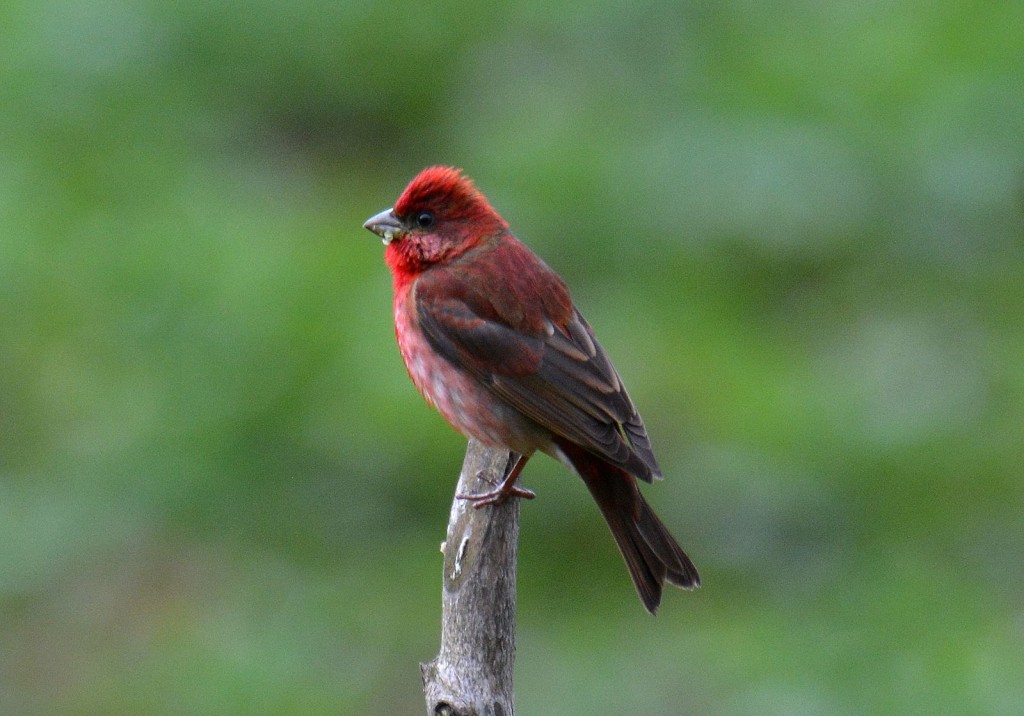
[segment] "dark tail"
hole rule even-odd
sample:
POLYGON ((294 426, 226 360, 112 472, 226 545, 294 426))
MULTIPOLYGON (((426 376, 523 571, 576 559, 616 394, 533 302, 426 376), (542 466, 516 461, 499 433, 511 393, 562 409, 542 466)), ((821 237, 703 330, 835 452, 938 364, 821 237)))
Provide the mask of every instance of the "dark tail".
POLYGON ((559 447, 573 465, 597 503, 624 558, 634 585, 646 609, 654 615, 660 603, 665 581, 685 589, 692 589, 700 586, 700 578, 694 565, 650 507, 639 491, 636 479, 625 471, 602 460, 576 445, 559 440, 559 447))

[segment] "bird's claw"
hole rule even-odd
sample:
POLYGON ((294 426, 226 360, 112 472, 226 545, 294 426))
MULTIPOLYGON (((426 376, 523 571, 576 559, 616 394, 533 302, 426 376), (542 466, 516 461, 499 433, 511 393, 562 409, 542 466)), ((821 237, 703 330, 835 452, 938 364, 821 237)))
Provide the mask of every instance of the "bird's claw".
POLYGON ((495 487, 495 489, 475 495, 456 494, 457 498, 470 502, 476 509, 489 505, 500 505, 512 496, 524 499, 533 499, 536 495, 533 491, 516 486, 517 478, 530 457, 510 452, 508 463, 501 481, 497 483, 489 477, 487 471, 483 470, 477 472, 477 478, 482 481, 495 487))
POLYGON ((535 499, 536 493, 529 489, 516 486, 512 484, 507 485, 503 484, 496 489, 475 495, 457 494, 456 497, 471 503, 473 507, 478 509, 488 505, 499 505, 503 503, 508 499, 512 497, 516 497, 524 499, 535 499))

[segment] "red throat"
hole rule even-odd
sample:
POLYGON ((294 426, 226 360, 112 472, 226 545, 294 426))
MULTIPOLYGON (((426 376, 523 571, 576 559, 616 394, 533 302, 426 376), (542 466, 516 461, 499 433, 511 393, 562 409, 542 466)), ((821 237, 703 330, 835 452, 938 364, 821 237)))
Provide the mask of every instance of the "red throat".
POLYGON ((385 248, 385 261, 391 272, 393 280, 393 288, 395 296, 404 295, 410 283, 419 275, 423 267, 416 263, 411 261, 406 252, 399 248, 398 242, 393 242, 385 248))

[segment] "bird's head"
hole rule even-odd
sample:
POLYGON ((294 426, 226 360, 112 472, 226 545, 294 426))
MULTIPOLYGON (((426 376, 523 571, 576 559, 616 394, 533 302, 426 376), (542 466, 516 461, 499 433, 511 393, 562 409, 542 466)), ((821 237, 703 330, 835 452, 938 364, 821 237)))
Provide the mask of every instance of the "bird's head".
POLYGON ((409 184, 393 207, 372 217, 364 223, 364 227, 381 237, 387 248, 386 256, 391 269, 417 273, 433 264, 449 261, 485 240, 508 229, 506 223, 467 177, 457 168, 434 166, 423 170, 409 184))

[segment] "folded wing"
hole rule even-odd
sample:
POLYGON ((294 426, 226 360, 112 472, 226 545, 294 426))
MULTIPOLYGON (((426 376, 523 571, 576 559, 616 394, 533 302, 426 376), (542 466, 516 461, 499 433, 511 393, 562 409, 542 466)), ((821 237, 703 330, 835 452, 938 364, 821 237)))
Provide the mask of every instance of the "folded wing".
POLYGON ((460 269, 458 262, 426 272, 417 281, 415 293, 418 321, 433 348, 457 367, 474 375, 492 392, 553 433, 576 444, 646 482, 661 475, 644 426, 615 369, 584 318, 572 304, 563 282, 544 264, 519 243, 503 242, 473 257, 471 273, 460 269), (497 277, 504 289, 495 293, 492 284, 497 277), (475 287, 488 288, 489 297, 475 287))

